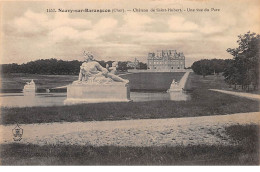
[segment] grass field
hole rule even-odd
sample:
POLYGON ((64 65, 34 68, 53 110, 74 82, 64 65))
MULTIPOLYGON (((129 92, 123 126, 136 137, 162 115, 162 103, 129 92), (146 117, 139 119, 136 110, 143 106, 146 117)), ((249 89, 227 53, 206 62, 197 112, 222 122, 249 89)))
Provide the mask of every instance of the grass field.
MULTIPOLYGON (((45 145, 43 146, 28 144, 6 144, 0 145, 1 165, 259 165, 259 126, 255 125, 233 125, 225 128, 226 133, 229 137, 229 141, 234 144, 230 146, 220 145, 208 145, 186 146, 180 145, 172 147, 168 146, 152 147, 127 147, 105 146, 100 147, 86 146, 45 145)), ((227 89, 228 87, 221 76, 208 76, 205 78, 191 73, 184 88, 189 91, 191 95, 191 100, 187 101, 164 101, 142 102, 116 103, 111 103, 91 104, 67 106, 47 107, 17 108, 1 108, 1 124, 11 124, 42 123, 47 122, 78 121, 109 120, 152 118, 186 117, 212 115, 220 115, 244 112, 252 112, 259 111, 259 102, 243 98, 210 91, 209 88, 222 89, 227 89)))
POLYGON ((40 89, 48 89, 61 86, 67 85, 78 79, 78 76, 72 75, 45 75, 27 74, 4 74, 6 75, 1 75, 1 90, 5 90, 6 92, 14 90, 22 90, 25 84, 32 79, 34 79, 35 83, 37 84, 37 88, 40 89))
MULTIPOLYGON (((6 74, 1 76, 1 82, 0 89, 3 92, 11 92, 14 90, 22 90, 25 84, 32 79, 34 79, 38 89, 49 89, 53 88, 67 85, 78 79, 78 76, 72 75, 46 75, 24 74, 6 74)), ((168 90, 173 79, 179 81, 184 74, 184 72, 172 73, 173 72, 150 73, 147 72, 143 73, 135 73, 123 75, 122 78, 130 80, 130 91, 166 91, 168 90)))
POLYGON ((133 91, 166 91, 170 88, 171 82, 172 84, 173 79, 175 79, 175 81, 179 81, 182 77, 184 74, 184 72, 179 72, 175 73, 169 72, 160 72, 156 73, 152 72, 153 73, 144 72, 146 73, 135 73, 121 76, 121 77, 129 80, 130 82, 130 90, 133 91))
POLYGON ((60 122, 65 121, 71 122, 76 121, 96 121, 111 120, 134 119, 144 119, 167 118, 188 117, 201 116, 220 115, 237 113, 248 112, 255 112, 259 111, 259 102, 252 100, 211 91, 207 90, 210 88, 216 88, 218 89, 228 87, 224 82, 222 77, 212 76, 208 76, 204 78, 201 76, 191 73, 187 83, 185 89, 190 90, 191 98, 189 101, 161 101, 143 102, 111 103, 88 104, 68 106, 46 107, 9 108, 1 108, 1 118, 0 120, 1 124, 13 124, 17 123, 21 124, 32 123, 60 122))
POLYGON ((43 146, 33 145, 13 144, 1 145, 0 155, 2 165, 259 165, 259 143, 258 139, 259 135, 259 126, 253 125, 247 125, 243 126, 237 125, 226 127, 226 133, 230 136, 230 140, 237 144, 232 146, 216 145, 181 146, 183 145, 172 147, 167 146, 157 147, 126 147, 106 146, 102 147, 84 146, 47 145, 43 146))

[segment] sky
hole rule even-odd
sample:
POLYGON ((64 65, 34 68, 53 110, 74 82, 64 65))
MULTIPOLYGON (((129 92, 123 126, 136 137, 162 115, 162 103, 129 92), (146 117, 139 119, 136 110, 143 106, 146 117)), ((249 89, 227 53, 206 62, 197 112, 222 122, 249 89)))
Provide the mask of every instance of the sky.
POLYGON ((1 57, 0 64, 15 63, 25 63, 33 60, 55 58, 65 60, 83 60, 83 50, 92 52, 97 60, 109 60, 124 61, 128 60, 132 61, 136 58, 141 61, 146 62, 148 52, 154 52, 158 50, 172 49, 178 52, 183 52, 186 58, 186 67, 191 66, 194 61, 207 58, 208 59, 217 58, 222 59, 233 58, 226 51, 227 48, 233 48, 237 47, 237 43, 238 35, 251 31, 259 34, 259 15, 260 0, 234 0, 224 1, 216 0, 212 1, 206 0, 176 0, 168 1, 164 0, 144 1, 139 2, 127 0, 122 1, 112 0, 105 1, 101 0, 97 1, 92 0, 81 2, 6 2, 1 4, 1 57), (46 13, 47 9, 64 9, 124 9, 125 13, 64 13, 60 12, 52 13, 46 13), (167 9, 169 8, 182 9, 182 12, 150 12, 151 9, 167 9), (203 9, 208 8, 210 12, 187 12, 187 8, 194 9, 203 9), (148 9, 149 12, 132 12, 134 8, 139 9, 148 9), (211 11, 211 8, 220 9, 220 11, 211 11))

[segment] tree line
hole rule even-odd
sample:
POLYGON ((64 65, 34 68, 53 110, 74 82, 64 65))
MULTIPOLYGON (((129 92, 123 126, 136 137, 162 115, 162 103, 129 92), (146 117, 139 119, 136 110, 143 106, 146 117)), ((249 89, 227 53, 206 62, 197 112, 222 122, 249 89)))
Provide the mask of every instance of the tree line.
MULTIPOLYGON (((83 62, 81 61, 76 60, 70 61, 57 60, 57 59, 52 58, 50 59, 42 59, 25 63, 20 65, 15 63, 11 64, 4 64, 0 65, 1 72, 4 74, 13 73, 22 73, 35 74, 56 75, 76 75, 79 73, 80 67, 83 62)), ((127 62, 125 61, 119 61, 118 64, 118 70, 121 71, 128 71, 126 70, 130 67, 127 67, 127 62)), ((101 66, 105 68, 107 63, 110 67, 114 61, 105 61, 101 60, 103 61, 98 61, 101 65, 101 66)), ((144 69, 148 68, 147 67, 146 64, 142 63, 140 66, 144 69)))
POLYGON ((229 63, 233 60, 229 59, 209 59, 204 59, 197 61, 193 63, 191 67, 192 69, 196 74, 203 75, 204 78, 207 75, 218 74, 224 72, 225 70, 229 65, 229 63))
POLYGON ((225 60, 221 59, 213 59, 211 60, 205 59, 194 62, 191 67, 195 73, 204 76, 209 75, 215 73, 223 73, 225 80, 230 86, 234 85, 235 89, 238 84, 242 87, 242 90, 249 90, 250 86, 253 86, 254 90, 258 89, 259 81, 259 59, 260 35, 249 31, 243 35, 239 35, 237 40, 238 46, 237 48, 228 48, 227 51, 229 53, 233 56, 233 59, 229 59, 225 60))
POLYGON ((77 74, 79 73, 79 69, 82 62, 76 60, 72 61, 68 61, 58 60, 53 58, 51 59, 44 59, 33 61, 23 64, 20 65, 15 63, 11 64, 5 64, 1 65, 1 71, 3 74, 10 73, 18 73, 37 74, 45 74, 52 75, 77 74))

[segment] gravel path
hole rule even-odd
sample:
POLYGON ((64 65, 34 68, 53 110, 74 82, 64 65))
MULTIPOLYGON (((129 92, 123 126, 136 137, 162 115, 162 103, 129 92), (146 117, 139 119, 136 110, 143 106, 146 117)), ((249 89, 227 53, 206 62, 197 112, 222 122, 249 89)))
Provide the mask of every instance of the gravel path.
MULTIPOLYGON (((173 146, 183 144, 183 145, 214 144, 231 144, 229 141, 228 136, 226 136, 224 127, 236 124, 248 124, 252 123, 260 125, 259 112, 253 112, 251 113, 244 113, 228 115, 181 118, 157 119, 128 120, 114 121, 77 122, 33 124, 21 124, 20 126, 24 132, 22 139, 19 143, 29 143, 42 145, 49 144, 83 145, 103 146, 105 145, 128 146, 159 146, 166 145, 173 146)), ((14 143, 13 139, 12 130, 16 125, 0 125, 0 144, 14 143)))
POLYGON ((215 91, 223 93, 232 95, 236 96, 243 97, 251 99, 258 100, 260 101, 260 95, 256 94, 247 93, 239 92, 230 91, 222 90, 214 89, 210 89, 208 90, 215 91))

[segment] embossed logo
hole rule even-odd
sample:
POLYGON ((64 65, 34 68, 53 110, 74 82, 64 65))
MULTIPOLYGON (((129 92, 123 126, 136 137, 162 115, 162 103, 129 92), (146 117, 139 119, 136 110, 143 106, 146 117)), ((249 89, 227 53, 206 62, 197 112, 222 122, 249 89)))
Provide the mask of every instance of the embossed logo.
POLYGON ((23 133, 23 129, 17 124, 15 128, 13 129, 12 130, 13 135, 14 137, 13 136, 14 141, 20 141, 22 138, 23 133))

